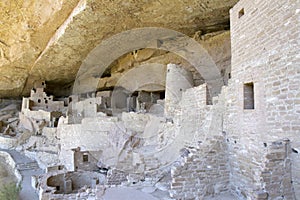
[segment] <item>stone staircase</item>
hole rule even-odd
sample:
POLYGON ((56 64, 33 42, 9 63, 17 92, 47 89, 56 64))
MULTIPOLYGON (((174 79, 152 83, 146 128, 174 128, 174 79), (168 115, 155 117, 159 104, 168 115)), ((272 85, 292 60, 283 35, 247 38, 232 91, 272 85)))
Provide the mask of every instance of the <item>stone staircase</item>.
POLYGON ((145 166, 145 171, 150 172, 154 170, 156 170, 160 167, 160 163, 158 159, 159 158, 157 158, 152 155, 150 156, 144 156, 143 159, 145 166))

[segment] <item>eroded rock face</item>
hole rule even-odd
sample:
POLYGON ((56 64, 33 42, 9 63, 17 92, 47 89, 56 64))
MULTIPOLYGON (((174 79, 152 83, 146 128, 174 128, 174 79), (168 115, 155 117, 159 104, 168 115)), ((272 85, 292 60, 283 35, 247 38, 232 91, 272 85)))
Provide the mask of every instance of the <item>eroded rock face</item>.
POLYGON ((93 48, 103 40, 123 31, 141 27, 163 27, 182 32, 192 37, 195 32, 204 33, 227 29, 229 25, 229 10, 238 0, 222 1, 218 0, 206 1, 189 0, 185 1, 175 0, 154 1, 150 0, 144 1, 114 1, 74 0, 70 1, 60 0, 51 1, 47 0, 11 1, 6 0, 0 3, 1 10, 0 15, 1 19, 0 28, 0 97, 18 96, 28 94, 34 80, 43 79, 47 81, 50 88, 56 86, 68 91, 84 58, 93 48))
POLYGON ((5 0, 0 3, 1 10, 0 15, 1 20, 0 25, 0 88, 0 96, 4 97, 20 95, 30 74, 31 68, 38 56, 46 46, 49 40, 55 32, 58 27, 62 24, 77 3, 77 1, 72 1, 58 0, 52 1, 44 0, 40 1, 36 0, 24 1, 13 1, 5 0))

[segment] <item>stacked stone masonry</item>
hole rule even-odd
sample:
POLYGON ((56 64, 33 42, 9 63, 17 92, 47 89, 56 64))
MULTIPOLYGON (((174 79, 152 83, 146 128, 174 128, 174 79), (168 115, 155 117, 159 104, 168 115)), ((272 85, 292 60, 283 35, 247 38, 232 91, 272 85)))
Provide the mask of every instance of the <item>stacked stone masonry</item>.
POLYGON ((218 195, 223 192, 228 191, 229 179, 229 171, 227 159, 227 146, 226 141, 224 136, 216 136, 209 141, 205 141, 205 144, 199 144, 199 148, 186 149, 186 154, 182 155, 181 159, 172 166, 171 173, 172 178, 170 196, 176 199, 202 199, 206 196, 211 196, 218 195))
MULTIPOLYGON (((299 7, 300 1, 282 1, 278 0, 256 1, 241 0, 230 12, 231 29, 232 67, 232 77, 226 90, 226 110, 224 120, 224 130, 228 136, 229 144, 230 180, 232 191, 242 196, 255 199, 252 195, 255 190, 266 190, 270 199, 280 198, 285 199, 294 199, 293 193, 282 190, 279 183, 268 187, 262 186, 262 181, 258 172, 262 170, 260 164, 265 162, 261 155, 264 155, 264 145, 287 137, 291 142, 291 148, 299 149, 300 145, 299 136, 299 124, 300 118, 299 103, 300 68, 299 45, 300 38, 299 7), (254 100, 254 109, 244 109, 244 84, 253 84, 254 100)), ((291 153, 292 168, 287 177, 291 172, 293 185, 285 185, 290 191, 293 186, 296 196, 300 197, 300 170, 299 154, 291 153)), ((270 161, 269 166, 276 163, 270 161)), ((290 182, 288 178, 282 182, 290 182)))

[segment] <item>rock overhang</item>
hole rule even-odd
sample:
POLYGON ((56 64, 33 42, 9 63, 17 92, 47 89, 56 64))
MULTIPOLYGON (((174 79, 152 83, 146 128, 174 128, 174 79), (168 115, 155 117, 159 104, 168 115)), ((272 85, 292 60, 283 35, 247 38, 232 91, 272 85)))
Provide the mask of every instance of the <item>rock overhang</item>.
MULTIPOLYGON (((49 3, 43 2, 38 2, 33 0, 29 2, 9 3, 10 7, 2 4, 2 24, 3 28, 0 34, 1 42, 0 83, 0 97, 15 97, 23 95, 28 95, 34 80, 45 80, 50 83, 49 86, 68 89, 65 85, 71 85, 75 78, 79 68, 84 60, 91 50, 103 40, 108 38, 118 33, 136 28, 147 27, 162 27, 177 31, 192 37, 197 32, 201 34, 227 29, 229 28, 229 10, 238 0, 233 0, 224 2, 219 0, 207 1, 197 1, 193 0, 183 1, 171 1, 167 0, 161 1, 89 1, 85 0, 63 1, 49 3)), ((58 94, 59 90, 53 89, 53 94, 58 94)))

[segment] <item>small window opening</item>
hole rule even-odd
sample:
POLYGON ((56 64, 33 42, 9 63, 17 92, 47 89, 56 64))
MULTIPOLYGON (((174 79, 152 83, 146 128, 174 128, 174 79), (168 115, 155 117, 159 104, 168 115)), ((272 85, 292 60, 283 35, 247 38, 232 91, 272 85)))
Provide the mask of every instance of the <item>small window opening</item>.
POLYGON ((59 191, 60 191, 60 186, 56 186, 56 190, 59 191))
POLYGON ((238 16, 240 19, 245 13, 244 12, 244 8, 243 8, 239 11, 238 16))
POLYGON ((165 99, 165 91, 163 91, 159 93, 160 95, 160 99, 165 99))
POLYGON ((244 109, 254 109, 254 87, 253 82, 249 83, 244 84, 244 109))
POLYGON ((41 99, 38 99, 38 103, 41 103, 41 99))
POLYGON ((88 155, 83 155, 83 162, 88 162, 88 155))
POLYGON ((45 100, 45 104, 49 103, 48 102, 48 100, 45 100))
POLYGON ((267 143, 263 143, 265 148, 266 146, 267 148, 267 143))

